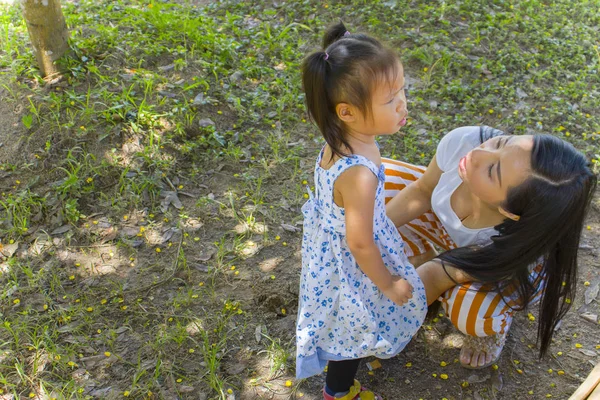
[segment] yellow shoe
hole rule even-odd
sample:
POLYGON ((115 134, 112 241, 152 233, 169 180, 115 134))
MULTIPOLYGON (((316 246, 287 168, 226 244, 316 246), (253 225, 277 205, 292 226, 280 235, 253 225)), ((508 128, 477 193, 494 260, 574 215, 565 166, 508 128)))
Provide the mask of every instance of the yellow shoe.
POLYGON ((350 389, 349 393, 341 397, 335 397, 328 394, 323 389, 324 400, 383 400, 382 397, 367 389, 361 386, 357 380, 354 380, 354 384, 350 389))

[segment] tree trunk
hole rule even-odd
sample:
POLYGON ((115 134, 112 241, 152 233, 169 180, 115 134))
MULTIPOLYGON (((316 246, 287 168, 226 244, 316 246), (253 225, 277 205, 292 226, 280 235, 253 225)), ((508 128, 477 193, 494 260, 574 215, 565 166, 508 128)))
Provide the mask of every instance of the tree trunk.
POLYGON ((55 62, 64 55, 68 48, 68 32, 64 17, 61 9, 60 0, 21 0, 21 6, 28 30, 34 53, 37 59, 38 65, 44 77, 50 77, 60 74, 59 69, 55 62))

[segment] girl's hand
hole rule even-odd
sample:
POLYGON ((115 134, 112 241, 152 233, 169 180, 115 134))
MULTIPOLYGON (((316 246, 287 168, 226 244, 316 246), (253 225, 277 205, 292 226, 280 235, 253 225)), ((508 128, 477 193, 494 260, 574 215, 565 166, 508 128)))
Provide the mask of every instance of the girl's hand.
POLYGON ((386 296, 395 303, 400 306, 404 305, 408 300, 412 298, 412 294, 413 288, 408 282, 408 281, 398 276, 392 276, 392 281, 388 288, 383 291, 384 295, 386 296))

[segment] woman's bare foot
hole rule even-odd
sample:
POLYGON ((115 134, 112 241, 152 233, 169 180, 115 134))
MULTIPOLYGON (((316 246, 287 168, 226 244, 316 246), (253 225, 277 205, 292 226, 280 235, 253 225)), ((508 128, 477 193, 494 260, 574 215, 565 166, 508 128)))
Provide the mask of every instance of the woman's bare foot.
POLYGON ((479 337, 466 335, 463 344, 460 355, 460 362, 463 367, 473 369, 479 369, 488 367, 497 361, 505 344, 506 334, 499 334, 485 337, 479 337))

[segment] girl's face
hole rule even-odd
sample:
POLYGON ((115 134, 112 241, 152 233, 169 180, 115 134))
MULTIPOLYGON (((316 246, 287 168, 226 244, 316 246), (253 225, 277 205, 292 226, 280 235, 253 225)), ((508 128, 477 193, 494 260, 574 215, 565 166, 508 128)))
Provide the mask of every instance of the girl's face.
POLYGON ((529 135, 522 136, 498 136, 490 139, 471 151, 459 161, 458 174, 474 195, 481 199, 485 203, 498 207, 504 204, 509 189, 522 183, 531 175, 531 154, 533 146, 533 137, 529 135))
POLYGON ((371 136, 386 135, 390 135, 398 132, 400 128, 406 124, 408 114, 404 89, 404 77, 402 65, 398 67, 398 73, 394 80, 390 82, 385 80, 377 84, 372 96, 371 103, 371 114, 366 116, 356 110, 357 117, 351 127, 355 133, 371 136))

